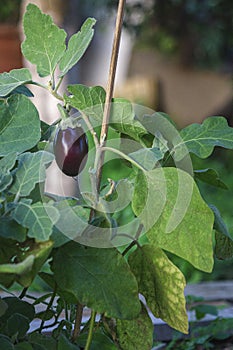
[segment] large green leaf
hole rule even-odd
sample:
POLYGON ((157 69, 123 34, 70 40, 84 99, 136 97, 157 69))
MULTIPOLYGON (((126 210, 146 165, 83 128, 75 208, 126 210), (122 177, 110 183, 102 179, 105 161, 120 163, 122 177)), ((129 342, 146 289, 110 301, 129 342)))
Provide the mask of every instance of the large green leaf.
POLYGON ((4 156, 11 152, 21 153, 35 146, 40 138, 40 122, 38 112, 34 105, 26 96, 14 94, 6 100, 0 100, 0 156, 4 156))
POLYGON ((49 75, 52 75, 57 65, 64 53, 66 48, 65 42, 66 34, 64 30, 59 28, 53 23, 52 18, 48 15, 42 13, 38 7, 33 4, 29 4, 27 7, 27 10, 24 16, 23 25, 26 38, 22 45, 22 52, 26 59, 37 66, 37 71, 40 76, 45 77, 49 75))
POLYGON ((40 151, 35 153, 31 153, 27 152, 19 156, 18 161, 18 167, 14 175, 14 181, 10 189, 10 192, 18 195, 19 196, 25 196, 29 195, 34 188, 37 183, 44 182, 46 178, 46 166, 52 162, 54 158, 52 154, 44 151, 40 151))
POLYGON ((16 152, 11 152, 13 153, 10 153, 1 159, 0 160, 0 192, 4 191, 11 183, 13 179, 12 175, 10 172, 10 170, 14 167, 17 157, 17 156, 16 152))
POLYGON ((64 76, 81 58, 85 52, 89 45, 91 41, 94 34, 94 30, 92 29, 96 21, 94 18, 88 18, 84 23, 82 26, 80 31, 72 36, 69 40, 67 49, 61 60, 59 65, 61 72, 61 76, 64 76))
POLYGON ((155 316, 162 319, 172 327, 184 333, 188 333, 188 319, 185 306, 186 302, 184 297, 185 279, 180 270, 170 261, 162 250, 149 245, 144 245, 143 247, 139 248, 129 256, 129 264, 138 281, 139 287, 139 292, 143 294, 150 309, 155 316))
POLYGON ((175 254, 187 260, 197 268, 207 272, 211 272, 213 265, 213 255, 212 236, 214 219, 213 214, 202 198, 196 185, 191 176, 187 173, 179 169, 173 168, 159 168, 138 176, 135 187, 135 191, 133 199, 133 208, 136 215, 139 216, 146 229, 148 238, 153 245, 158 246, 175 254))
POLYGON ((57 209, 53 206, 49 204, 38 202, 31 205, 30 200, 22 200, 17 203, 15 208, 12 214, 13 219, 23 226, 28 228, 28 237, 34 238, 38 241, 47 241, 52 233, 52 229, 54 224, 56 223, 59 218, 59 213, 57 209))
POLYGON ((131 272, 127 263, 120 253, 115 248, 109 249, 86 247, 74 242, 70 242, 59 248, 55 254, 52 266, 57 284, 64 294, 66 294, 70 301, 74 302, 78 301, 100 313, 106 313, 107 316, 123 319, 131 319, 137 316, 140 311, 140 304, 138 298, 138 290, 136 280, 131 272))
POLYGON ((17 69, 11 70, 8 74, 7 72, 0 74, 0 97, 4 97, 11 93, 14 90, 24 84, 31 82, 32 79, 30 71, 26 68, 21 68, 23 69, 17 69))
POLYGON ((69 85, 68 90, 71 94, 71 96, 65 96, 65 100, 73 107, 77 109, 86 113, 90 117, 92 117, 101 123, 102 119, 106 94, 104 89, 100 86, 88 87, 84 85, 78 84, 74 85, 69 85))
POLYGON ((116 323, 117 336, 119 344, 122 350, 151 350, 153 343, 153 333, 154 327, 152 322, 145 307, 142 305, 142 310, 138 317, 132 320, 117 320, 116 323))
POLYGON ((233 128, 229 127, 226 118, 222 117, 209 117, 201 124, 192 124, 181 130, 180 134, 183 140, 180 144, 178 141, 174 148, 175 154, 176 159, 182 159, 183 155, 183 146, 185 145, 189 152, 196 154, 199 158, 207 158, 212 152, 215 146, 231 149, 233 149, 233 128))

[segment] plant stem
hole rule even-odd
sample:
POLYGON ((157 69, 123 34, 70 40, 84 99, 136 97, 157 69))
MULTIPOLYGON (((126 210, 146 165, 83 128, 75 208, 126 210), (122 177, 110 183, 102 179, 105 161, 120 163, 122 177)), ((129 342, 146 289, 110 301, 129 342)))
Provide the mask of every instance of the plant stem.
POLYGON ((58 92, 59 87, 60 87, 64 77, 63 75, 62 77, 60 77, 57 85, 54 91, 57 92, 58 92))
POLYGON ((111 147, 102 147, 102 150, 106 151, 110 151, 119 155, 123 158, 131 163, 144 172, 145 172, 145 169, 139 164, 130 157, 124 153, 117 149, 115 149, 111 147))
MULTIPOLYGON (((138 245, 136 246, 140 247, 138 240, 142 231, 143 227, 143 226, 144 225, 140 224, 136 233, 135 238, 125 249, 122 254, 124 256, 129 252, 134 245, 138 245)), ((131 236, 130 238, 132 238, 131 236)))
POLYGON ((93 331, 95 322, 96 312, 92 310, 91 315, 89 330, 88 334, 87 343, 86 341, 85 349, 83 350, 89 350, 91 345, 93 335, 93 331))
POLYGON ((76 312, 75 323, 73 332, 72 337, 72 341, 75 342, 75 341, 79 335, 80 332, 80 328, 82 319, 83 309, 83 305, 79 303, 77 303, 76 308, 76 312))
POLYGON ((96 133, 92 125, 89 120, 88 116, 83 112, 81 112, 82 117, 85 123, 92 135, 94 143, 95 143, 96 148, 98 148, 100 144, 99 145, 99 141, 96 133))
MULTIPOLYGON (((47 311, 52 307, 54 300, 56 296, 57 288, 56 284, 54 289, 53 292, 53 293, 51 297, 47 307, 46 310, 47 311)), ((46 320, 42 319, 39 329, 40 334, 41 333, 43 329, 45 321, 46 320)))
POLYGON ((20 295, 19 294, 19 299, 23 299, 25 296, 27 292, 28 288, 29 287, 25 287, 22 291, 20 295))
POLYGON ((110 65, 108 80, 106 92, 106 97, 104 109, 102 125, 100 137, 100 143, 101 141, 100 147, 101 153, 99 159, 97 170, 97 190, 99 191, 101 180, 102 172, 102 168, 104 161, 104 155, 103 148, 106 142, 108 131, 108 127, 110 115, 111 103, 113 95, 117 63, 118 58, 121 35, 123 21, 124 9, 126 0, 119 0, 117 14, 115 30, 110 65))

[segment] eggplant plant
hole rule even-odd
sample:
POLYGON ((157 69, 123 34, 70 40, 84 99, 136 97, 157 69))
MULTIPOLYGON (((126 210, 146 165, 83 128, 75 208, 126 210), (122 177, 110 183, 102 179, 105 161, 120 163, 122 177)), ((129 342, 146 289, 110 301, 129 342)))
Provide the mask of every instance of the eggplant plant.
POLYGON ((43 14, 36 5, 29 4, 25 13, 23 23, 25 39, 22 45, 22 53, 26 59, 35 65, 39 76, 47 78, 48 83, 43 85, 33 80, 29 69, 23 68, 0 74, 0 288, 10 295, 0 299, 0 348, 20 350, 43 349, 93 349, 150 350, 153 344, 153 325, 149 314, 162 319, 170 326, 184 333, 188 333, 188 321, 184 298, 185 279, 182 273, 168 257, 167 252, 174 254, 189 262, 196 268, 206 272, 213 271, 214 255, 222 259, 233 257, 232 237, 223 222, 218 209, 205 202, 198 189, 198 181, 208 182, 217 187, 222 184, 217 173, 211 169, 193 169, 191 158, 192 154, 202 159, 209 157, 215 146, 233 149, 233 129, 229 127, 224 117, 210 117, 201 124, 192 124, 179 131, 169 116, 132 103, 124 98, 113 98, 114 75, 118 53, 124 5, 124 1, 120 1, 118 11, 114 45, 107 90, 100 86, 68 85, 65 94, 60 93, 61 82, 69 71, 82 57, 89 45, 94 34, 95 19, 88 18, 77 33, 72 36, 66 45, 66 32, 55 25, 50 16, 43 14), (45 192, 46 170, 54 160, 66 175, 73 177, 80 191, 79 197, 69 197, 45 192), (57 120, 51 126, 39 120, 39 114, 31 99, 30 85, 36 85, 58 99, 57 120), (37 275, 46 283, 49 291, 37 299, 30 292, 30 286, 37 275), (21 288, 20 296, 16 297, 10 288, 16 282, 21 288), (90 311, 90 319, 83 324, 83 313, 87 306, 90 311), (42 320, 36 330, 32 325, 35 318, 42 320), (39 303, 44 306, 43 312, 36 309, 39 303))

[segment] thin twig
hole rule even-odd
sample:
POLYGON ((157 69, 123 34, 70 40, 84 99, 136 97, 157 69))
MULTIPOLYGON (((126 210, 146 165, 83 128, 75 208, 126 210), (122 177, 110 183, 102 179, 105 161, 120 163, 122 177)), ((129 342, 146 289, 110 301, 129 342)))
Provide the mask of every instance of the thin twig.
MULTIPOLYGON (((110 115, 111 103, 113 95, 117 63, 121 36, 122 27, 123 23, 124 9, 126 0, 119 0, 117 14, 115 31, 113 43, 111 59, 109 72, 108 81, 106 92, 106 97, 104 109, 102 125, 100 137, 100 149, 105 146, 106 141, 108 132, 108 127, 110 115)), ((102 168, 104 161, 104 151, 102 151, 99 160, 97 170, 97 188, 99 191, 101 180, 102 172, 102 168)))

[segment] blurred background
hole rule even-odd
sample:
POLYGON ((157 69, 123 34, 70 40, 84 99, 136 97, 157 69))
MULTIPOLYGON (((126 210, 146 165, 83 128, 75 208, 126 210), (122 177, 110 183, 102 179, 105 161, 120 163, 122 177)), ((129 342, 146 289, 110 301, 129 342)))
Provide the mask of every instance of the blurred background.
MULTIPOLYGON (((115 95, 127 98, 132 101, 169 114, 180 128, 194 122, 200 122, 208 116, 221 115, 227 118, 229 125, 233 126, 233 87, 232 83, 233 63, 233 0, 127 0, 127 4, 117 73, 115 95)), ((29 63, 24 61, 20 53, 20 44, 23 39, 22 26, 22 16, 28 3, 35 3, 45 12, 51 15, 56 23, 68 32, 69 36, 78 30, 88 15, 96 18, 95 35, 90 47, 78 65, 70 73, 65 83, 81 83, 89 85, 106 85, 112 43, 116 9, 118 0, 32 0, 1 0, 0 15, 0 72, 25 66, 32 68, 29 63)), ((233 208, 232 204, 233 184, 233 155, 231 151, 223 151, 218 148, 208 160, 193 159, 194 169, 213 168, 218 170, 220 178, 225 182, 231 192, 210 186, 199 184, 202 195, 208 202, 218 207, 233 238, 233 208)), ((224 262, 217 261, 213 274, 208 275, 192 269, 188 263, 182 263, 177 259, 190 283, 206 279, 232 279, 232 261, 224 262)), ((38 98, 34 101, 40 112, 41 119, 51 123, 58 117, 56 101, 41 92, 36 91, 38 98), (43 98, 43 104, 39 103, 43 98)))

